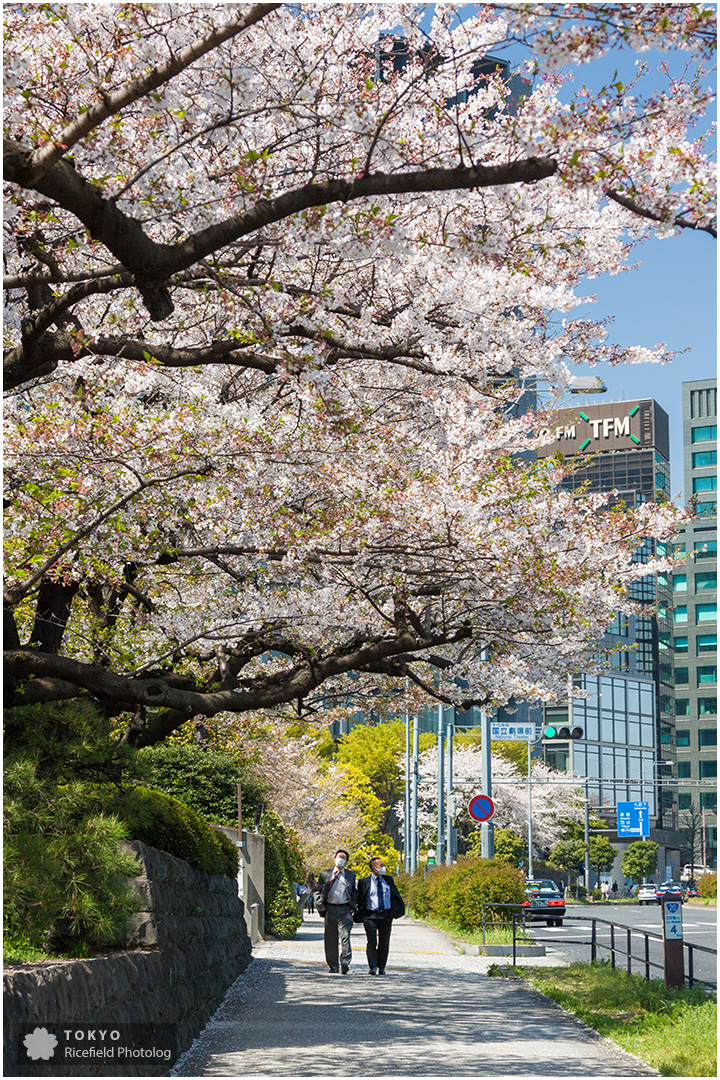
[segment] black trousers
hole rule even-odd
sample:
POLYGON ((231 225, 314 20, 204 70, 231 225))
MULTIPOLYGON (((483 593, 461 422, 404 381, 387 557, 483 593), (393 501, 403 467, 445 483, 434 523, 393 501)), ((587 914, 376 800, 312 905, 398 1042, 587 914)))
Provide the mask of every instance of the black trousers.
POLYGON ((389 912, 368 915, 363 921, 367 939, 366 954, 369 968, 385 969, 387 961, 392 927, 392 916, 389 912))

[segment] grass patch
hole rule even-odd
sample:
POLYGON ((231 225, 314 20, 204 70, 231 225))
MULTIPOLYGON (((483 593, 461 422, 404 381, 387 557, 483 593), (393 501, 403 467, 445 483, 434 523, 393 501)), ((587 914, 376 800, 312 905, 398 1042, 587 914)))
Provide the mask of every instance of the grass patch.
MULTIPOLYGON (((462 930, 451 921, 440 917, 427 915, 423 917, 423 921, 442 931, 457 940, 473 944, 483 944, 483 938, 482 931, 472 931, 462 930)), ((497 927, 487 926, 485 936, 485 944, 507 944, 512 945, 513 938, 512 927, 497 927)), ((517 941, 529 941, 530 939, 523 936, 522 927, 518 923, 517 936, 517 941)))
POLYGON ((576 963, 564 968, 523 968, 522 975, 538 989, 600 1033, 658 1070, 661 1075, 713 1077, 717 1075, 717 1004, 715 998, 709 998, 702 987, 682 990, 668 990, 661 980, 646 981, 643 977, 612 969, 608 960, 591 963, 576 963))

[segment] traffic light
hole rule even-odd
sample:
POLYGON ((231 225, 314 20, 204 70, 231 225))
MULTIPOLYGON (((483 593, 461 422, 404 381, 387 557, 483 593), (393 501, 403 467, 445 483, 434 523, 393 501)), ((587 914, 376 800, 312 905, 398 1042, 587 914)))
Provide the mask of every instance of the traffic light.
POLYGON ((552 724, 546 726, 543 730, 543 738, 547 740, 560 740, 564 741, 578 739, 583 737, 585 731, 580 727, 557 726, 552 724))
POLYGON ((446 808, 447 816, 453 819, 457 818, 460 808, 459 799, 457 795, 451 793, 447 795, 446 804, 446 808))

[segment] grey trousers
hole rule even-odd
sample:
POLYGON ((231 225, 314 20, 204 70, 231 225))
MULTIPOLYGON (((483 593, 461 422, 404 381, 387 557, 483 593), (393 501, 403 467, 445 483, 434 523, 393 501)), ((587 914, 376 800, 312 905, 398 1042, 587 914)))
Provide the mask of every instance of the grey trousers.
POLYGON ((351 955, 350 935, 353 924, 353 913, 349 904, 327 904, 324 917, 324 943, 326 960, 329 968, 338 968, 342 965, 349 965, 351 961, 351 955))

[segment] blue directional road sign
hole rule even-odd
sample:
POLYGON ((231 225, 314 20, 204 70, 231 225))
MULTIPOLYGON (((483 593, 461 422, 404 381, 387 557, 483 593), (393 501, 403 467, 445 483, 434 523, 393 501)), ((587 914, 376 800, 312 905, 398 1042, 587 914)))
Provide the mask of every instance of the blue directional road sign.
POLYGON ((470 816, 475 820, 481 822, 490 820, 494 813, 494 805, 493 801, 489 796, 483 795, 478 795, 473 798, 470 803, 468 808, 470 816))
POLYGON ((616 807, 617 813, 617 836, 623 836, 645 838, 649 837, 649 806, 647 802, 618 802, 616 807))

